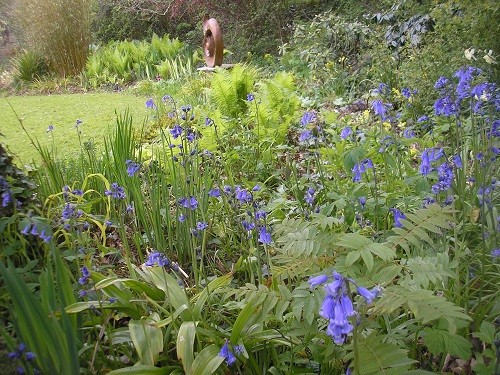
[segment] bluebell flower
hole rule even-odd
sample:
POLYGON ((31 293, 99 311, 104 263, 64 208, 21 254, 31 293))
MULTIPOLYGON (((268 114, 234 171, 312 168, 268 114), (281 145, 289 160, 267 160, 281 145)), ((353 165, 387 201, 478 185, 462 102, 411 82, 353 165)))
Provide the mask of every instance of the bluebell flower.
POLYGON ((1 194, 2 199, 2 207, 7 207, 10 202, 12 202, 12 195, 10 191, 6 191, 1 194))
POLYGON ((127 169, 127 173, 129 177, 132 177, 140 170, 141 166, 140 164, 135 162, 131 160, 127 160, 126 163, 127 169))
POLYGON ((236 358, 232 352, 229 348, 228 343, 227 339, 218 354, 220 357, 224 358, 227 365, 230 366, 236 362, 236 358))
POLYGON ((256 184, 252 189, 252 191, 257 192, 261 190, 261 189, 260 185, 256 184))
POLYGON ((315 189, 311 187, 306 191, 304 199, 306 203, 310 206, 311 206, 314 204, 315 196, 315 189))
POLYGON ((165 102, 169 101, 167 100, 172 100, 172 97, 169 95, 163 95, 162 97, 162 101, 165 102))
POLYGON ((237 200, 241 202, 239 203, 251 202, 253 199, 252 194, 247 191, 246 189, 242 188, 239 186, 238 185, 235 189, 236 197, 237 200))
POLYGON ((182 107, 181 105, 181 110, 185 113, 189 112, 189 110, 190 112, 192 108, 191 105, 183 105, 182 107))
POLYGON ((403 133, 403 137, 407 139, 411 139, 415 137, 416 135, 413 129, 411 128, 406 128, 403 133))
POLYGON ((252 101, 255 99, 254 95, 250 93, 248 94, 247 95, 247 101, 251 102, 252 101))
POLYGON ((182 135, 183 129, 179 124, 175 124, 173 128, 170 131, 170 132, 174 139, 175 139, 182 135))
POLYGON ((126 197, 126 195, 123 187, 119 186, 118 183, 115 182, 111 184, 110 189, 105 191, 105 195, 108 196, 110 196, 115 199, 125 199, 126 197))
POLYGON ((378 88, 374 91, 377 93, 381 95, 389 95, 390 93, 390 89, 388 85, 384 83, 379 83, 378 88))
POLYGON ((343 128, 340 134, 341 139, 343 140, 347 140, 347 138, 351 136, 353 133, 353 131, 351 127, 348 126, 343 128))
POLYGON ((208 117, 206 117, 205 120, 205 126, 210 126, 214 124, 214 123, 213 119, 212 119, 208 117))
MULTIPOLYGON (((329 321, 326 332, 332 338, 335 343, 340 345, 344 343, 348 335, 355 329, 349 321, 349 318, 357 314, 354 308, 353 303, 348 293, 347 282, 355 283, 354 281, 346 278, 334 270, 332 276, 322 275, 310 278, 308 282, 313 287, 320 285, 325 284, 324 289, 326 294, 321 306, 319 313, 321 317, 329 321), (326 283, 330 278, 334 279, 330 283, 326 283)), ((358 293, 366 299, 367 303, 371 303, 379 294, 380 288, 376 287, 370 291, 363 287, 357 286, 358 293)))
POLYGON ((157 265, 157 266, 162 267, 169 266, 170 262, 168 258, 163 254, 159 253, 158 251, 154 251, 148 255, 148 259, 146 260, 145 265, 149 267, 157 265))
POLYGON ((17 374, 22 375, 26 373, 24 367, 20 366, 19 365, 16 369, 17 374))
POLYGON ((406 98, 406 99, 410 99, 411 96, 415 94, 416 94, 416 90, 413 91, 408 88, 403 88, 401 91, 402 96, 406 98))
POLYGON ((318 276, 309 278, 308 282, 310 285, 310 287, 314 287, 318 285, 324 284, 327 280, 328 282, 328 276, 326 275, 320 275, 318 276))
POLYGON ((454 166, 458 168, 462 168, 463 166, 462 160, 460 154, 454 154, 452 158, 454 166))
POLYGON ((315 112, 313 111, 306 111, 303 115, 301 119, 301 125, 304 126, 305 126, 317 120, 317 116, 315 112))
POLYGON ((146 108, 152 109, 156 109, 158 107, 155 104, 153 99, 151 98, 149 98, 146 102, 146 108))
POLYGON ((30 223, 26 225, 21 232, 22 234, 27 235, 28 235, 31 229, 32 224, 30 223))
POLYGON ((265 226, 261 226, 259 232, 259 237, 258 241, 262 243, 263 244, 267 245, 271 244, 272 240, 271 239, 271 235, 267 230, 265 226))
POLYGON ((311 130, 303 130, 299 135, 299 142, 302 143, 306 142, 312 139, 313 138, 313 134, 311 130))
POLYGON ((380 288, 376 287, 371 290, 369 290, 366 288, 359 286, 357 286, 357 293, 363 297, 366 300, 367 304, 371 304, 374 299, 378 296, 380 292, 380 288))
POLYGON ((256 211, 255 215, 255 219, 258 220, 262 220, 266 218, 267 214, 266 212, 262 210, 257 210, 259 211, 256 211))
POLYGON ((129 203, 126 207, 126 213, 133 213, 134 211, 134 206, 132 202, 130 205, 129 203))
POLYGON ((196 139, 196 135, 195 132, 191 131, 188 131, 186 134, 186 140, 191 143, 196 139))
POLYGON ((196 227, 197 230, 202 231, 206 229, 207 227, 208 229, 208 223, 204 222, 197 222, 196 227))
POLYGON ((441 191, 445 191, 451 189, 454 176, 453 170, 451 166, 448 162, 442 164, 437 168, 438 174, 438 182, 432 186, 431 190, 434 194, 438 194, 441 191))
POLYGON ((70 203, 66 203, 61 215, 61 218, 64 220, 68 220, 72 218, 74 214, 76 206, 75 205, 70 203))
POLYGON ((381 120, 384 121, 388 118, 387 114, 387 110, 390 105, 389 103, 385 103, 384 104, 382 100, 374 100, 372 103, 372 108, 374 112, 375 115, 380 116, 381 120))
POLYGON ((368 158, 367 158, 362 161, 355 164, 353 168, 352 169, 353 174, 354 172, 353 181, 354 182, 360 182, 361 180, 362 174, 368 169, 374 168, 373 167, 373 162, 368 158))
POLYGON ((393 213, 394 219, 394 226, 399 228, 403 227, 403 223, 401 221, 402 219, 406 219, 406 217, 401 211, 396 208, 392 208, 389 210, 393 213))
POLYGON ((233 348, 234 352, 239 355, 244 353, 244 349, 245 350, 243 345, 235 345, 233 348))
POLYGON ((421 158, 421 164, 419 169, 421 174, 425 176, 429 174, 433 169, 432 167, 432 163, 438 160, 442 157, 444 156, 444 150, 441 148, 426 148, 423 152, 421 158))
POLYGON ((221 193, 220 195, 220 189, 218 188, 215 188, 211 189, 208 193, 208 195, 211 197, 220 197, 221 193))
POLYGON ((360 204, 362 207, 363 210, 364 208, 366 203, 366 199, 367 200, 365 196, 363 196, 358 199, 358 200, 360 204))
POLYGON ((54 129, 54 125, 49 125, 46 131, 48 132, 52 132, 54 129))
POLYGON ((500 257, 500 248, 495 248, 497 249, 493 249, 491 252, 491 255, 494 257, 500 257))
POLYGON ((228 185, 226 185, 223 187, 223 191, 227 194, 230 194, 232 191, 232 187, 228 185))
POLYGON ((241 223, 244 229, 248 232, 252 231, 255 227, 255 223, 250 221, 243 220, 241 223))
POLYGON ((459 106, 450 96, 443 96, 445 97, 438 98, 434 104, 434 106, 435 114, 438 116, 443 115, 441 116, 449 117, 455 115, 455 116, 459 114, 460 107, 459 106))
POLYGON ((442 76, 436 81, 436 82, 434 86, 435 89, 442 89, 446 87, 449 83, 449 81, 446 77, 442 76))
POLYGON ((180 214, 182 215, 179 215, 178 220, 181 224, 182 223, 186 221, 186 216, 184 214, 180 214))
POLYGON ((429 117, 425 115, 422 116, 417 119, 418 124, 419 123, 425 122, 429 120, 429 117))

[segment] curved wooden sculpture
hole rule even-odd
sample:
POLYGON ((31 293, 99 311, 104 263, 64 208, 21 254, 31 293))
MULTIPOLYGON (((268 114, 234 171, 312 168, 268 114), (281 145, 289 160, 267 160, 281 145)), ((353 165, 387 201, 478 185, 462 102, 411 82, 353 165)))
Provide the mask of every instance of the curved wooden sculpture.
POLYGON ((223 52, 224 48, 223 44, 222 33, 219 25, 216 19, 205 16, 203 20, 203 31, 204 35, 203 42, 204 58, 207 66, 210 67, 221 66, 223 61, 223 52))

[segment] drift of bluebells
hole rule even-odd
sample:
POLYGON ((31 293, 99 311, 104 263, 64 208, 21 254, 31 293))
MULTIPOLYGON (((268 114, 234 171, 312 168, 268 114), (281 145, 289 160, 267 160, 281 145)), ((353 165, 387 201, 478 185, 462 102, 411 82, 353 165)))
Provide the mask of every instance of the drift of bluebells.
POLYGON ((435 115, 448 117, 455 116, 459 116, 462 109, 471 107, 473 113, 484 114, 484 107, 489 104, 493 106, 497 111, 500 110, 500 92, 494 83, 481 82, 473 86, 473 81, 482 75, 482 71, 476 67, 462 67, 452 75, 459 81, 455 84, 445 77, 440 77, 436 82, 434 86, 440 92, 440 96, 434 104, 435 115))
POLYGON ((126 198, 126 194, 125 193, 124 188, 119 186, 118 183, 115 182, 111 184, 110 189, 105 191, 105 195, 108 196, 110 196, 115 199, 124 199, 126 198))
POLYGON ((403 223, 401 221, 402 219, 406 219, 406 217, 399 209, 395 208, 391 208, 390 211, 392 212, 394 219, 394 227, 400 228, 403 227, 403 223))
POLYGON ((127 169, 127 173, 129 177, 132 177, 140 170, 141 166, 140 164, 135 162, 131 160, 127 160, 126 163, 127 169))
POLYGON ((354 306, 348 288, 348 283, 352 283, 356 287, 357 293, 363 297, 368 305, 380 294, 380 288, 376 287, 371 290, 356 285, 353 279, 346 278, 339 273, 334 271, 331 276, 325 274, 313 277, 308 280, 310 287, 313 288, 325 284, 324 287, 326 294, 319 312, 320 316, 329 322, 326 332, 336 344, 340 345, 344 344, 347 338, 352 332, 354 328, 348 318, 360 314, 354 310, 354 306))
POLYGON ((367 171, 365 170, 372 169, 374 166, 372 160, 368 158, 367 158, 353 166, 352 171, 354 174, 353 178, 353 182, 360 182, 361 180, 362 174, 367 171))

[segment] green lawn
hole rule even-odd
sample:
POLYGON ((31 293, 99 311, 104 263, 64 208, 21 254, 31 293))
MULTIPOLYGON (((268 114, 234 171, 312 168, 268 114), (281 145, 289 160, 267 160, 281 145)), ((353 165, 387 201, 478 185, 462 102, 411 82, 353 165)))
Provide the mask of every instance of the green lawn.
POLYGON ((145 108, 147 98, 125 93, 87 93, 83 94, 29 96, 18 96, 0 98, 0 134, 0 142, 5 143, 21 164, 27 164, 34 160, 39 160, 38 155, 16 117, 16 113, 21 118, 25 128, 31 137, 39 141, 42 145, 50 147, 54 144, 58 157, 68 157, 77 153, 80 147, 78 135, 75 125, 77 119, 82 121, 80 126, 82 143, 91 139, 99 149, 103 144, 103 136, 112 129, 116 120, 116 113, 120 114, 128 109, 133 118, 135 126, 141 126, 147 116, 152 113, 145 108), (55 129, 51 132, 47 132, 49 125, 53 125, 55 129))

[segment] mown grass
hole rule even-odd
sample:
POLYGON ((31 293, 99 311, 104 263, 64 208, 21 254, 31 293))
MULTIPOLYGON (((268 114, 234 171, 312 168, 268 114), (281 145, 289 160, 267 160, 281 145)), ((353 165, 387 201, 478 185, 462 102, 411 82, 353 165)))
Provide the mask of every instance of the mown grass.
POLYGON ((80 142, 92 141, 98 151, 102 147, 104 135, 113 128, 116 121, 116 114, 129 110, 134 120, 134 126, 142 126, 143 121, 149 113, 144 104, 147 98, 126 93, 87 93, 83 94, 67 94, 43 96, 19 96, 0 98, 0 134, 0 142, 5 143, 21 164, 27 164, 39 161, 39 156, 19 121, 20 118, 24 127, 32 139, 39 142, 42 146, 53 147, 58 156, 63 158, 77 155, 80 150, 80 142), (79 127, 80 137, 75 126, 77 119, 83 121, 79 127), (46 131, 51 124, 55 129, 51 132, 46 131))

